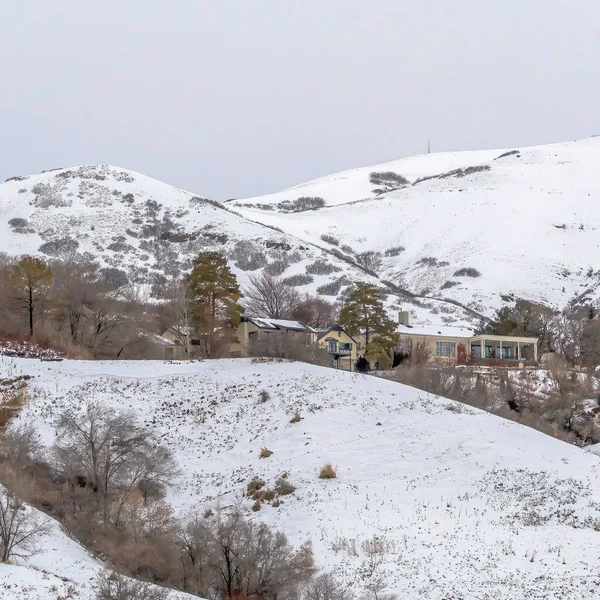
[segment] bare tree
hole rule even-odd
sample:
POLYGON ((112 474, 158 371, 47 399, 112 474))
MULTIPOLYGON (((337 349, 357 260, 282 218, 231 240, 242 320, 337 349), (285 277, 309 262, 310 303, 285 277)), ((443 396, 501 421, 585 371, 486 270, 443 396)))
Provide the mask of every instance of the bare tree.
POLYGON ((288 285, 280 278, 269 274, 263 271, 260 275, 250 275, 248 284, 243 293, 248 313, 258 317, 264 317, 276 319, 287 319, 291 317, 299 301, 299 297, 298 293, 295 289, 288 285))
POLYGON ((339 312, 336 305, 322 298, 313 296, 306 294, 298 303, 293 312, 291 317, 303 323, 317 329, 321 329, 326 327, 331 324, 336 322, 339 312))
POLYGON ((317 577, 306 585, 300 596, 301 600, 353 600, 355 597, 353 590, 341 583, 328 572, 317 577))
POLYGON ((158 444, 150 433, 140 430, 136 425, 134 417, 129 413, 119 413, 98 404, 89 403, 82 414, 77 414, 72 410, 65 411, 59 417, 57 440, 53 448, 58 468, 67 479, 84 483, 92 488, 104 523, 118 524, 123 506, 129 492, 144 482, 150 481, 164 486, 176 473, 175 464, 169 451, 158 444))
POLYGON ((13 558, 25 558, 36 553, 40 539, 49 532, 49 526, 47 520, 41 515, 26 505, 24 501, 5 488, 0 486, 0 563, 7 563, 13 558))
POLYGON ((114 572, 104 571, 98 575, 96 582, 97 586, 96 600, 166 600, 169 596, 169 590, 149 583, 128 578, 114 572))

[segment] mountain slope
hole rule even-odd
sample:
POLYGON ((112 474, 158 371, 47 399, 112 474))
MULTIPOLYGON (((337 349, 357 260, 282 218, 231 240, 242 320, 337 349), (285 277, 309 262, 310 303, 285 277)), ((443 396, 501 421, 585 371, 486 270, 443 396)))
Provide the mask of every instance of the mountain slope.
MULTIPOLYGON (((256 222, 252 215, 242 216, 229 207, 131 171, 104 165, 55 170, 27 177, 15 177, 0 185, 0 250, 12 254, 35 254, 53 258, 90 259, 98 261, 116 283, 146 284, 154 296, 161 296, 165 279, 178 276, 190 270, 193 258, 200 252, 210 250, 225 253, 242 286, 246 283, 248 275, 266 270, 286 278, 294 277, 293 283, 300 292, 318 293, 332 300, 340 297, 354 281, 365 280, 383 286, 376 274, 366 272, 349 257, 334 254, 322 241, 287 234, 271 225, 256 222)), ((449 319, 464 322, 473 317, 456 306, 441 304, 449 319)), ((402 304, 412 304, 424 320, 431 316, 429 307, 413 302, 410 295, 402 295, 402 304)), ((393 312, 401 308, 395 295, 398 290, 390 289, 389 307, 393 312)))
POLYGON ((382 573, 388 591, 396 592, 403 600, 465 598, 547 598, 576 599, 595 597, 600 581, 597 568, 600 521, 600 457, 517 424, 459 404, 378 378, 282 361, 225 360, 190 363, 65 361, 51 364, 9 358, 0 364, 0 370, 31 374, 32 396, 21 417, 38 425, 44 443, 52 444, 58 412, 63 409, 79 411, 90 398, 124 410, 133 410, 141 423, 157 432, 173 452, 183 474, 168 496, 178 513, 240 503, 253 515, 285 531, 295 545, 311 538, 319 567, 334 571, 357 588, 364 589, 382 573), (283 471, 296 489, 277 508, 265 503, 257 514, 250 511, 252 501, 245 497, 246 483, 258 475, 271 487, 283 471), (337 479, 318 479, 319 468, 328 461, 337 469, 337 479), (263 446, 274 452, 269 459, 258 458, 263 446), (271 399, 261 402, 260 391, 268 391, 271 399), (295 423, 289 422, 297 411, 302 419, 295 423))
POLYGON ((299 238, 316 241, 324 235, 333 236, 348 247, 348 254, 354 256, 368 251, 381 254, 380 277, 399 284, 420 295, 455 299, 488 315, 514 295, 560 307, 582 294, 596 300, 600 271, 600 203, 600 137, 574 142, 510 150, 447 153, 417 156, 380 165, 333 174, 272 195, 232 202, 241 213, 267 224, 276 226, 299 238), (404 176, 409 183, 395 191, 375 192, 379 187, 369 182, 369 174, 388 171, 404 176), (313 211, 290 213, 282 212, 282 202, 301 196, 323 197, 324 207, 313 211))

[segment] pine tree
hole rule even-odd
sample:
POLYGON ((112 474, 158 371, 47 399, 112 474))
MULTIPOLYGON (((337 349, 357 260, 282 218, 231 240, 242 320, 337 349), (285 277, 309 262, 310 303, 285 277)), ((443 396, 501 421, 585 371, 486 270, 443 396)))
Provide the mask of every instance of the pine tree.
POLYGON ((216 252, 206 252, 200 254, 194 262, 193 269, 187 278, 187 282, 190 288, 194 311, 194 317, 197 328, 204 335, 206 356, 214 356, 218 351, 220 342, 232 340, 236 334, 232 331, 239 324, 244 308, 237 303, 241 296, 240 290, 235 276, 231 271, 224 256, 216 252))
POLYGON ((399 335, 396 331, 396 324, 388 316, 383 304, 380 292, 376 286, 362 282, 357 284, 355 289, 349 294, 341 311, 339 320, 341 325, 352 335, 365 334, 365 356, 378 361, 387 366, 389 362, 389 355, 399 341, 399 335))
POLYGON ((28 319, 30 337, 34 335, 34 323, 35 317, 41 309, 44 303, 48 298, 52 283, 53 277, 51 269, 39 259, 32 257, 25 257, 13 266, 7 277, 7 285, 11 293, 13 301, 28 319))

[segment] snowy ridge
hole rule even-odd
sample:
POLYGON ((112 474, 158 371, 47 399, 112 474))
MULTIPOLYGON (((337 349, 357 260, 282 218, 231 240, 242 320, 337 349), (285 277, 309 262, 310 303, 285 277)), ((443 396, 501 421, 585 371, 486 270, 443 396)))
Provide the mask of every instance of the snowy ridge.
POLYGON ((191 363, 66 361, 52 364, 0 358, 0 372, 32 374, 31 388, 35 391, 21 418, 36 422, 45 444, 52 444, 57 415, 61 409, 80 410, 89 398, 136 414, 141 425, 153 429, 172 450, 183 474, 168 496, 178 513, 240 503, 252 515, 286 532, 295 545, 311 538, 318 565, 363 588, 376 574, 384 573, 387 589, 405 600, 560 598, 570 600, 596 597, 600 581, 598 572, 600 515, 600 457, 535 431, 460 404, 381 379, 296 363, 242 359, 191 363), (245 492, 247 482, 258 474, 270 488, 284 471, 296 489, 277 508, 265 503, 259 513, 252 513, 245 492), (320 480, 317 471, 328 461, 337 469, 337 479, 320 480), (274 452, 267 460, 258 458, 263 446, 274 452), (264 389, 270 394, 267 401, 260 397, 264 389), (289 422, 297 412, 301 421, 289 422))

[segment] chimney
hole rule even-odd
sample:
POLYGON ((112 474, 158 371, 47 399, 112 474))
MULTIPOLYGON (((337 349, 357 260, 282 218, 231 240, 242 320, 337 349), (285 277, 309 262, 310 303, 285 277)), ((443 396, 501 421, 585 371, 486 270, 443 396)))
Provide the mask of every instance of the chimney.
POLYGON ((407 311, 400 311, 398 315, 398 320, 399 324, 407 326, 409 325, 409 312, 407 311))

